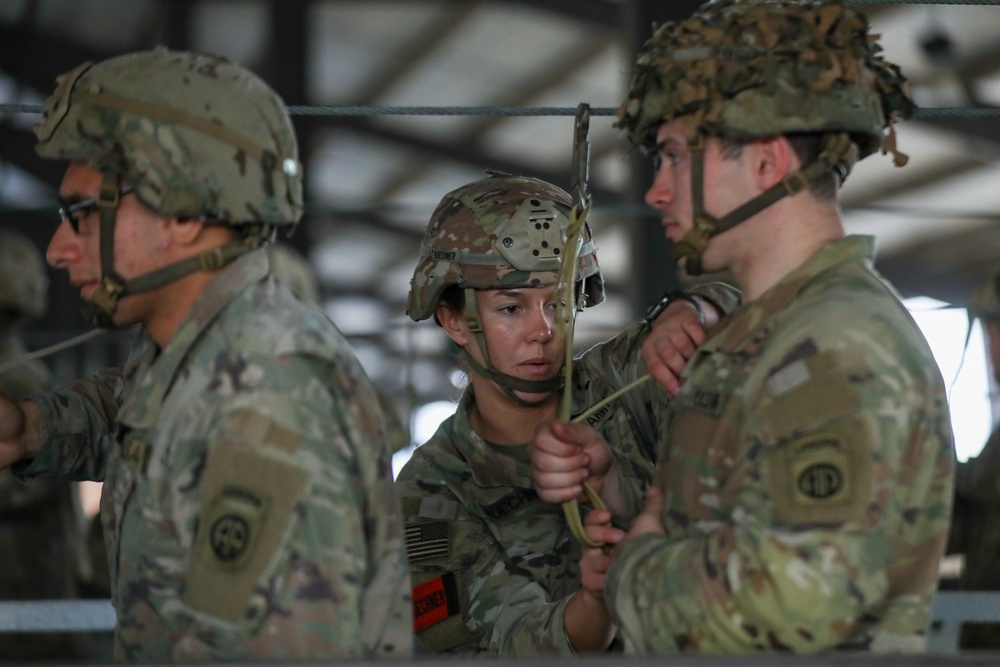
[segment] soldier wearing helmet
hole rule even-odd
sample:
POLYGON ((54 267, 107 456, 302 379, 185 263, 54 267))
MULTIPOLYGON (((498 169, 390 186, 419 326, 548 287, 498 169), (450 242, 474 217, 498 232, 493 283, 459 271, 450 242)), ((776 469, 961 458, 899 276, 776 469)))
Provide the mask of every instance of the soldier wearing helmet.
MULTIPOLYGON (((555 332, 553 317, 559 298, 556 286, 573 203, 566 191, 537 179, 491 172, 487 177, 465 185, 445 195, 429 220, 411 284, 407 313, 415 322, 433 318, 459 349, 470 380, 454 415, 441 424, 434 437, 418 448, 396 478, 407 524, 407 544, 413 580, 414 628, 419 644, 427 650, 455 654, 505 656, 564 655, 605 650, 613 639, 613 626, 600 598, 599 571, 585 572, 587 565, 559 507, 540 501, 531 481, 526 449, 536 423, 557 414, 566 341, 555 332)), ((667 400, 663 390, 650 382, 596 411, 588 421, 617 444, 614 454, 626 475, 648 482, 653 468, 655 425, 652 406, 667 400)), ((583 354, 574 364, 573 410, 578 414, 646 372, 639 361, 639 345, 649 330, 643 322, 583 354)), ((597 305, 605 296, 591 229, 585 226, 580 241, 575 286, 581 308, 597 305)), ((722 285, 702 287, 702 298, 724 310, 731 308, 739 297, 722 285)), ((702 332, 693 309, 683 305, 653 323, 658 329, 679 321, 702 332)))
MULTIPOLYGON (((32 484, 25 484, 6 471, 0 471, 0 549, 4 565, 0 570, 0 600, 50 600, 75 598, 78 594, 76 581, 81 553, 80 530, 73 486, 54 480, 37 480, 32 484)), ((28 238, 10 230, 0 230, 0 364, 27 353, 20 329, 25 323, 44 314, 48 298, 48 278, 41 252, 28 238)), ((0 638, 0 655, 12 660, 86 659, 87 655, 79 636, 69 633, 4 633, 0 638)), ((15 399, 48 391, 53 383, 48 369, 37 360, 0 373, 0 393, 15 399)))
MULTIPOLYGON (((680 262, 689 272, 728 270, 742 292, 743 303, 713 330, 684 371, 684 382, 672 405, 655 480, 625 539, 619 544, 607 574, 605 598, 628 652, 635 654, 728 653, 781 650, 809 653, 826 650, 919 651, 924 647, 951 503, 954 458, 945 387, 928 346, 891 287, 872 270, 874 239, 845 235, 835 191, 855 160, 879 149, 896 152, 892 122, 912 109, 900 72, 883 60, 863 14, 841 3, 774 0, 721 0, 702 5, 689 19, 660 26, 641 53, 618 121, 634 142, 655 152, 658 172, 645 200, 658 211, 680 262)), ((562 502, 566 490, 544 486, 549 478, 581 476, 579 461, 534 455, 542 498, 562 502)), ((536 439, 536 452, 557 440, 543 425, 536 439)), ((599 439, 593 430, 563 445, 599 439)))
POLYGON ((322 311, 295 298, 271 278, 263 246, 278 228, 291 229, 301 217, 301 174, 293 128, 282 100, 253 73, 221 57, 158 49, 85 64, 60 77, 36 132, 41 156, 70 161, 60 189, 62 220, 49 245, 47 259, 80 289, 88 316, 101 327, 141 326, 127 365, 17 404, 0 400, 0 459, 21 475, 103 479, 102 517, 116 617, 115 655, 118 660, 138 661, 356 658, 410 655, 409 588, 399 511, 375 393, 348 345, 322 311))
MULTIPOLYGON (((1000 591, 1000 571, 997 566, 1000 549, 1000 447, 1000 429, 994 429, 978 455, 958 464, 955 485, 955 502, 947 552, 964 554, 964 563, 960 579, 961 589, 969 591, 1000 591)), ((990 365, 995 379, 1000 382, 1000 272, 996 272, 978 286, 973 293, 968 310, 971 328, 972 320, 979 319, 985 334, 990 365)), ((959 647, 963 649, 1000 649, 1000 628, 994 623, 963 623, 960 633, 959 647)))

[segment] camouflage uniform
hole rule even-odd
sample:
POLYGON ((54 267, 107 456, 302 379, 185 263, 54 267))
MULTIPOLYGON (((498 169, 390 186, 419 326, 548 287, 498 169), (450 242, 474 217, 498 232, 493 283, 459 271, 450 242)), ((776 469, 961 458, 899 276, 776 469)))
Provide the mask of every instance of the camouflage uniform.
POLYGON ((739 652, 758 650, 818 651, 830 648, 918 651, 923 645, 950 511, 954 457, 945 388, 929 348, 893 292, 872 270, 873 240, 850 236, 823 249, 756 300, 738 309, 715 329, 686 368, 669 433, 658 454, 656 482, 666 493, 662 517, 667 536, 641 535, 620 548, 608 573, 606 599, 630 653, 739 652))
MULTIPOLYGON (((951 508, 954 456, 945 387, 927 344, 893 292, 872 269, 873 239, 855 236, 824 244, 827 232, 841 234, 835 192, 856 161, 881 149, 903 164, 906 157, 896 152, 893 122, 914 110, 898 67, 885 61, 864 15, 842 3, 777 0, 718 0, 704 4, 687 20, 660 26, 637 59, 637 68, 618 118, 634 143, 650 146, 666 123, 685 134, 689 162, 681 169, 690 175, 690 226, 675 248, 689 272, 701 270, 700 260, 714 237, 744 223, 769 232, 778 224, 767 208, 780 201, 785 214, 818 206, 825 219, 795 221, 805 238, 737 255, 747 273, 787 251, 804 255, 809 243, 822 243, 819 250, 764 288, 762 294, 724 319, 687 364, 667 436, 659 446, 656 482, 664 491, 661 519, 666 534, 642 533, 619 547, 607 576, 605 597, 629 652, 640 654, 688 652, 731 653, 771 650, 814 652, 833 648, 913 652, 923 648, 951 508), (797 159, 777 182, 718 218, 706 211, 705 146, 715 137, 741 145, 782 136, 797 159), (793 143, 803 134, 815 144, 812 148, 793 143)), ((712 146, 726 157, 724 140, 712 146)))
MULTIPOLYGON (((476 398, 470 385, 454 416, 444 421, 432 439, 418 448, 396 479, 406 518, 407 544, 414 586, 414 626, 419 645, 431 651, 503 657, 574 653, 564 628, 564 609, 570 597, 580 589, 579 550, 560 507, 539 500, 530 480, 530 463, 524 446, 495 446, 481 439, 468 420, 476 398)), ((527 404, 510 390, 544 393, 559 389, 558 381, 523 382, 492 367, 476 305, 476 289, 536 287, 555 283, 572 203, 567 192, 539 180, 493 173, 489 177, 459 188, 444 197, 431 218, 411 287, 407 314, 416 321, 431 316, 445 290, 455 285, 464 289, 464 316, 477 336, 485 364, 471 364, 472 370, 497 384, 512 402, 527 404)), ((587 420, 615 444, 614 454, 637 504, 651 476, 658 411, 668 396, 656 382, 647 382, 599 409, 587 420)), ((647 372, 638 355, 646 330, 641 323, 585 353, 574 365, 573 407, 578 415, 647 372)), ((603 283, 590 230, 584 227, 577 267, 577 283, 583 305, 594 305, 604 299, 603 283)), ((727 313, 737 304, 739 293, 726 285, 711 282, 694 291, 727 313)))
MULTIPOLYGON (((9 470, 0 472, 0 600, 51 600, 76 598, 78 593, 76 580, 81 552, 80 522, 73 486, 43 479, 27 484, 17 480, 9 470)), ((0 231, 0 317, 9 321, 0 325, 0 364, 28 353, 18 329, 25 321, 43 314, 47 299, 48 279, 40 252, 28 239, 9 231, 0 231)), ((0 633, 0 660, 83 659, 87 657, 79 637, 69 633, 0 633)), ((51 374, 42 363, 31 361, 17 366, 0 375, 0 393, 15 400, 52 389, 51 374)))
MULTIPOLYGON (((468 412, 476 398, 469 386, 454 416, 446 419, 428 442, 417 448, 396 479, 407 523, 407 542, 414 587, 414 620, 418 641, 429 650, 465 654, 517 657, 574 653, 563 628, 563 612, 568 598, 580 588, 580 547, 571 534, 560 506, 541 501, 533 488, 525 446, 494 446, 480 438, 469 423, 468 412)), ((635 482, 628 487, 642 490, 651 478, 656 425, 649 417, 668 399, 656 382, 647 382, 587 418, 615 446, 620 468, 635 482)), ((638 357, 645 326, 637 324, 613 340, 594 347, 574 363, 574 414, 582 411, 646 372, 638 357)))
MULTIPOLYGON (((961 589, 971 591, 1000 591, 1000 569, 997 565, 1000 554, 1000 429, 994 429, 978 456, 958 463, 955 484, 955 503, 947 552, 964 554, 964 563, 960 581, 961 589)), ((986 326, 995 326, 1000 319, 1000 273, 987 280, 976 290, 969 308, 970 319, 979 317, 986 326)), ((959 645, 961 649, 1000 649, 1000 627, 996 624, 965 623, 961 629, 959 645)), ((997 360, 991 346, 991 358, 994 365, 994 375, 998 374, 997 360)))
POLYGON ((346 342, 320 311, 302 305, 267 277, 264 252, 255 252, 224 268, 192 309, 168 346, 158 353, 149 337, 141 334, 121 378, 112 385, 103 378, 80 381, 35 401, 45 416, 47 440, 37 458, 17 468, 19 474, 105 480, 101 512, 106 534, 119 537, 109 549, 114 604, 117 611, 116 660, 140 661, 406 656, 409 652, 410 587, 402 548, 402 529, 374 393, 346 342))
POLYGON ((45 440, 36 458, 17 464, 19 475, 105 480, 101 513, 108 549, 113 601, 117 612, 115 659, 138 661, 407 657, 411 652, 409 584, 398 501, 391 484, 391 467, 375 393, 348 344, 321 310, 302 302, 270 278, 266 250, 260 249, 280 228, 293 228, 302 214, 302 177, 293 127, 282 100, 254 74, 220 57, 156 49, 83 65, 60 77, 36 131, 41 156, 80 163, 103 177, 95 200, 63 204, 64 244, 79 233, 73 209, 100 214, 99 231, 100 284, 84 305, 98 326, 114 326, 119 298, 161 287, 198 271, 215 271, 168 339, 157 341, 142 327, 126 366, 72 383, 52 394, 32 398, 42 411, 45 440), (112 242, 120 216, 119 197, 130 193, 156 215, 231 227, 226 243, 129 279, 117 273, 112 242))

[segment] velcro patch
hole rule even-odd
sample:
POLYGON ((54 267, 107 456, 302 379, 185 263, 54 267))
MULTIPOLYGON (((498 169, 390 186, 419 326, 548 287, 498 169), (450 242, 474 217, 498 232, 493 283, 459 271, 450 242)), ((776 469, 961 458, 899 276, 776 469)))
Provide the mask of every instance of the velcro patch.
POLYGON ((405 527, 405 535, 407 554, 411 562, 448 555, 450 551, 450 522, 443 520, 434 520, 408 523, 405 527))
POLYGON ((457 588, 454 573, 448 572, 441 576, 414 587, 412 591, 414 632, 418 633, 446 619, 459 611, 457 588))

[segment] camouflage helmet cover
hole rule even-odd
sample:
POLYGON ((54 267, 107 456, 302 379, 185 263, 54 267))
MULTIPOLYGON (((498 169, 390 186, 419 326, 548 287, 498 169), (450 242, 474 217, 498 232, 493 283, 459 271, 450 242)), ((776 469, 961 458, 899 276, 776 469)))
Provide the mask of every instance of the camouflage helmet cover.
POLYGON ((896 116, 909 117, 915 108, 898 67, 883 60, 875 37, 869 37, 867 19, 861 13, 838 2, 820 2, 781 0, 722 0, 703 4, 690 19, 660 25, 639 56, 627 98, 618 111, 618 126, 625 129, 633 143, 653 149, 655 130, 660 124, 680 118, 689 136, 699 133, 745 139, 803 132, 847 132, 858 145, 862 158, 886 144, 886 150, 895 152, 894 137, 883 138, 883 130, 890 127, 896 116))
POLYGON ((997 272, 977 287, 973 294, 968 308, 970 318, 978 318, 988 321, 1000 320, 1000 272, 997 272))
MULTIPOLYGON (((433 213, 425 231, 420 260, 412 277, 406 314, 416 322, 432 316, 444 289, 451 285, 475 289, 492 289, 542 286, 556 283, 572 200, 564 190, 539 179, 490 172, 488 177, 461 187, 445 195, 433 213)), ((604 297, 604 289, 592 234, 588 224, 583 231, 576 278, 585 284, 581 305, 588 307, 600 303, 604 297)))
POLYGON ((302 178, 293 126, 281 98, 253 73, 221 57, 160 49, 115 57, 96 64, 86 63, 57 78, 57 90, 46 100, 44 120, 35 127, 41 157, 83 162, 97 171, 115 171, 134 186, 136 195, 146 207, 163 215, 221 221, 233 225, 251 224, 294 225, 302 213, 302 178))
POLYGON ((41 252, 29 239, 18 233, 8 230, 0 230, 0 309, 11 314, 15 324, 41 316, 45 311, 47 303, 48 278, 41 252))

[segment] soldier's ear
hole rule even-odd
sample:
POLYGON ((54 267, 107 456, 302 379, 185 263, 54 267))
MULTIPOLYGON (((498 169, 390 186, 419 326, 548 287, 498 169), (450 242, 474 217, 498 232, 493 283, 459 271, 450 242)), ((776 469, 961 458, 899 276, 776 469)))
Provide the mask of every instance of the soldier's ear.
POLYGON ((179 245, 184 246, 189 246, 195 244, 201 237, 206 227, 204 223, 197 219, 179 219, 175 217, 167 218, 167 228, 172 240, 179 245))
POLYGON ((462 311, 458 311, 443 302, 439 302, 435 310, 435 316, 436 320, 454 342, 459 346, 463 347, 469 342, 471 333, 469 331, 462 311))
POLYGON ((765 190, 779 183, 787 176, 798 168, 798 159, 786 137, 780 136, 754 140, 750 145, 752 160, 752 166, 757 186, 761 191, 765 190))

